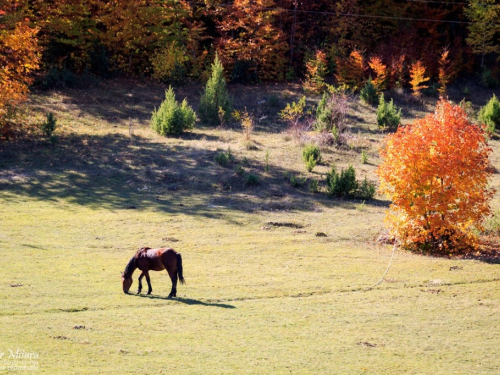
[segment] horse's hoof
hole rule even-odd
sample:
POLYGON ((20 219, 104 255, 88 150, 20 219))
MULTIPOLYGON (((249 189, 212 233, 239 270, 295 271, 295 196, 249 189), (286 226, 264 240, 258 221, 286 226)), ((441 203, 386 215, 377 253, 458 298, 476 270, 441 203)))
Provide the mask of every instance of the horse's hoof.
POLYGON ((151 291, 148 291, 147 295, 151 295, 151 291))

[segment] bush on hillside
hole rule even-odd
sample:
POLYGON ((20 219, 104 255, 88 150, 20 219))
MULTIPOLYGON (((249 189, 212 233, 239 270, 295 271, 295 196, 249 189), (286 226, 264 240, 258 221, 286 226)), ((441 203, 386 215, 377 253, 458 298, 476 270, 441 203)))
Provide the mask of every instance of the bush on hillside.
POLYGON ((360 99, 364 102, 369 105, 373 105, 377 103, 378 102, 377 91, 377 90, 373 84, 372 81, 371 76, 369 79, 361 90, 360 93, 360 99))
POLYGON ((489 133, 493 133, 496 128, 500 126, 500 103, 498 99, 494 93, 492 97, 489 101, 485 106, 480 109, 479 113, 478 118, 480 122, 485 124, 486 128, 489 133))
POLYGON ((214 62, 212 65, 212 71, 211 76, 206 85, 205 90, 200 99, 200 103, 198 111, 201 121, 205 123, 213 125, 220 122, 219 114, 224 113, 224 120, 227 120, 232 111, 232 104, 228 94, 224 77, 223 67, 216 53, 214 62))
POLYGON ((386 128, 392 131, 396 130, 400 124, 401 114, 401 109, 397 109, 393 102, 393 98, 389 103, 385 103, 384 94, 382 93, 379 99, 379 105, 377 109, 377 123, 380 128, 386 128))
POLYGON ((186 99, 179 105, 175 98, 175 94, 171 86, 165 93, 165 99, 157 110, 155 109, 153 112, 151 120, 151 127, 158 133, 163 136, 174 135, 179 135, 185 130, 192 129, 196 120, 196 115, 192 108, 188 104, 186 99))
POLYGON ((303 160, 306 164, 306 168, 310 173, 316 165, 321 161, 321 152, 319 147, 315 145, 307 145, 303 148, 302 155, 303 160))

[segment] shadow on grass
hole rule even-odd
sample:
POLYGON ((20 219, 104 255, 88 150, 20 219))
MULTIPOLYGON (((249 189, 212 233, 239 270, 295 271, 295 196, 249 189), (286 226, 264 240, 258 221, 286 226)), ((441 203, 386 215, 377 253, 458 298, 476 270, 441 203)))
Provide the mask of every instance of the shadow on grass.
POLYGON ((184 298, 180 297, 172 298, 162 296, 152 295, 135 294, 134 296, 151 299, 158 299, 163 300, 174 301, 188 305, 198 305, 210 307, 215 307, 231 309, 237 308, 233 305, 216 303, 205 302, 198 300, 188 298, 184 298))
MULTIPOLYGON (((21 200, 25 197, 43 201, 54 201, 63 200, 71 204, 83 205, 98 209, 121 210, 149 209, 174 214, 184 214, 232 221, 230 211, 311 210, 317 205, 334 206, 351 209, 349 201, 331 200, 321 195, 308 193, 307 185, 296 189, 283 177, 291 172, 275 165, 270 165, 270 173, 265 173, 265 165, 257 154, 255 158, 238 160, 237 156, 223 168, 213 160, 219 151, 206 150, 198 144, 186 145, 164 140, 115 133, 104 135, 83 135, 73 134, 59 137, 56 145, 45 141, 29 141, 4 143, 0 144, 0 193, 5 192, 3 200, 21 200), (256 176, 258 183, 247 184, 249 174, 256 176), (235 173, 242 168, 243 174, 235 173)), ((384 202, 373 201, 374 206, 384 202)))

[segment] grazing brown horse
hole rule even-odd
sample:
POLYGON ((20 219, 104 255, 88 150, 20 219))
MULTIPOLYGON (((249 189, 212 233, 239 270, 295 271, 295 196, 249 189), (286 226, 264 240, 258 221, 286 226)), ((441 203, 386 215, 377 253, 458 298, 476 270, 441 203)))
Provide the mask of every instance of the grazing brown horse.
POLYGON ((172 288, 168 298, 176 297, 176 292, 177 280, 184 284, 182 261, 181 254, 170 248, 162 248, 154 249, 145 247, 138 250, 135 255, 131 258, 122 274, 122 284, 124 293, 128 293, 133 281, 132 274, 138 267, 142 272, 138 279, 139 284, 137 293, 139 294, 142 289, 142 279, 145 275, 148 286, 148 295, 151 294, 152 290, 149 274, 149 270, 156 271, 160 271, 166 269, 172 281, 172 288))

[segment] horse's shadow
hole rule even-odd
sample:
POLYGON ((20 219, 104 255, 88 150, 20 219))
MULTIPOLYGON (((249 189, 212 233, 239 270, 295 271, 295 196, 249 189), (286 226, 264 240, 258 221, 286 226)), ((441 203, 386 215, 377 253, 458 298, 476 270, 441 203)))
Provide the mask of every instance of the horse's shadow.
POLYGON ((144 298, 165 300, 174 301, 185 304, 190 305, 197 305, 223 308, 232 309, 237 308, 233 305, 218 303, 210 303, 197 300, 189 298, 184 298, 180 297, 172 298, 161 296, 155 295, 133 294, 136 296, 144 298))

